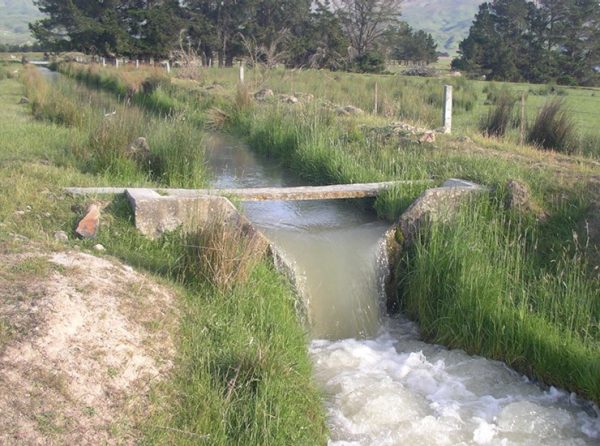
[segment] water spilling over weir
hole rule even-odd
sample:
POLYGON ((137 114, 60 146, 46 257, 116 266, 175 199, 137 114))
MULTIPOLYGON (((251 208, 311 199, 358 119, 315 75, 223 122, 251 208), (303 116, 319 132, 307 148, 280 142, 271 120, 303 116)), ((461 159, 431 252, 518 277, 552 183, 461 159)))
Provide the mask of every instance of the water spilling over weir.
MULTIPOLYGON (((416 445, 600 445, 600 413, 597 407, 563 391, 542 388, 500 363, 422 342, 416 324, 399 317, 389 317, 384 314, 382 276, 385 269, 381 239, 388 226, 371 213, 344 201, 278 202, 244 203, 244 212, 281 251, 293 265, 303 294, 308 302, 312 341, 310 347, 316 378, 324 391, 331 435, 330 445, 349 446, 416 445)), ((210 143, 210 164, 215 174, 214 187, 297 186, 300 181, 274 163, 258 159, 242 145, 219 136, 212 136, 210 143)))

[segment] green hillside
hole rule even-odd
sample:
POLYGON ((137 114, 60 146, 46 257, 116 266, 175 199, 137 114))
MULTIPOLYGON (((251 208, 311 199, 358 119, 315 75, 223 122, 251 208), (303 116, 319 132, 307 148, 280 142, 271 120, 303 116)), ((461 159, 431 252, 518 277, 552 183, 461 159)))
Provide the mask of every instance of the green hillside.
POLYGON ((33 4, 33 0, 0 0, 0 43, 9 44, 19 44, 32 43, 33 39, 30 34, 28 27, 28 23, 39 18, 41 14, 33 4))
POLYGON ((458 45, 467 35, 473 19, 479 6, 484 0, 405 0, 402 7, 403 19, 416 29, 422 29, 432 34, 438 46, 438 51, 447 51, 453 56, 458 49, 458 45))

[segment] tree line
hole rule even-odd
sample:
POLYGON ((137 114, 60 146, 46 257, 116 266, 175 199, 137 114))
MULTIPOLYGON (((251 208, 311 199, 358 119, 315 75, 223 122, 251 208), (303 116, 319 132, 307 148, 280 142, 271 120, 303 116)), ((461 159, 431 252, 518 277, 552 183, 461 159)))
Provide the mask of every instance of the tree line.
POLYGON ((459 50, 460 56, 452 61, 453 68, 495 80, 524 81, 537 83, 554 82, 566 85, 597 85, 600 81, 600 2, 596 0, 494 0, 480 5, 467 38, 460 43, 459 50))
POLYGON ((269 65, 283 63, 289 66, 304 66, 375 71, 382 69, 384 59, 408 60, 418 63, 428 63, 437 59, 436 46, 431 35, 412 29, 400 20, 402 0, 114 0, 93 1, 84 0, 36 0, 35 4, 46 17, 30 25, 31 31, 40 44, 50 50, 71 50, 111 57, 122 56, 141 58, 166 58, 179 51, 195 53, 203 59, 224 66, 231 65, 235 59, 246 58, 253 62, 269 65))

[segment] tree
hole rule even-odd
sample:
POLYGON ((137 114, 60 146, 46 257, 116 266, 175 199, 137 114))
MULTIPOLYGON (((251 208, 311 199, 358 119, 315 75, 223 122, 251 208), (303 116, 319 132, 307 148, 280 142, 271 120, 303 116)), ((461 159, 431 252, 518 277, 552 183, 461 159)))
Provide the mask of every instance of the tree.
POLYGON ((334 0, 333 3, 343 29, 347 33, 351 46, 355 53, 356 58, 363 58, 367 52, 377 50, 378 45, 385 35, 387 29, 398 25, 400 20, 402 0, 334 0))
POLYGON ((290 43, 290 50, 291 56, 288 62, 293 66, 309 66, 315 68, 327 68, 335 70, 343 69, 347 61, 347 49, 349 45, 349 41, 343 31, 338 17, 332 10, 329 0, 315 2, 315 6, 307 20, 303 21, 302 28, 298 34, 290 43))
POLYGON ((536 3, 523 0, 495 0, 481 5, 468 37, 460 43, 460 57, 453 61, 453 68, 486 75, 489 79, 510 80, 526 80, 532 82, 556 81, 562 83, 591 84, 598 81, 597 67, 600 63, 600 3, 596 0, 540 0, 536 3))
POLYGON ((84 0, 36 0, 35 4, 47 17, 30 25, 33 34, 39 42, 49 49, 60 50, 76 50, 88 53, 108 56, 125 55, 137 55, 159 57, 165 57, 174 46, 181 26, 182 10, 178 0, 105 0, 101 2, 84 0))
POLYGON ((400 26, 388 30, 386 34, 386 45, 389 49, 390 57, 396 60, 408 63, 428 64, 437 61, 437 47, 431 35, 421 30, 415 31, 406 23, 402 23, 400 26))
POLYGON ((102 2, 92 2, 85 0, 36 0, 35 4, 47 17, 30 25, 31 32, 39 42, 51 49, 61 50, 70 49, 91 53, 109 55, 129 53, 130 48, 130 38, 125 27, 124 17, 126 8, 121 0, 106 0, 102 2))

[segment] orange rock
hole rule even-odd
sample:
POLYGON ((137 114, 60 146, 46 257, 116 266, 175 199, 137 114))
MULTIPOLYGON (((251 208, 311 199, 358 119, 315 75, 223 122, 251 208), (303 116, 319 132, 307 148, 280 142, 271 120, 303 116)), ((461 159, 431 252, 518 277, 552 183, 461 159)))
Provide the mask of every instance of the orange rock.
POLYGON ((98 206, 92 203, 88 209, 87 213, 83 219, 79 223, 77 228, 75 232, 80 236, 84 238, 95 238, 99 224, 100 210, 98 206))

